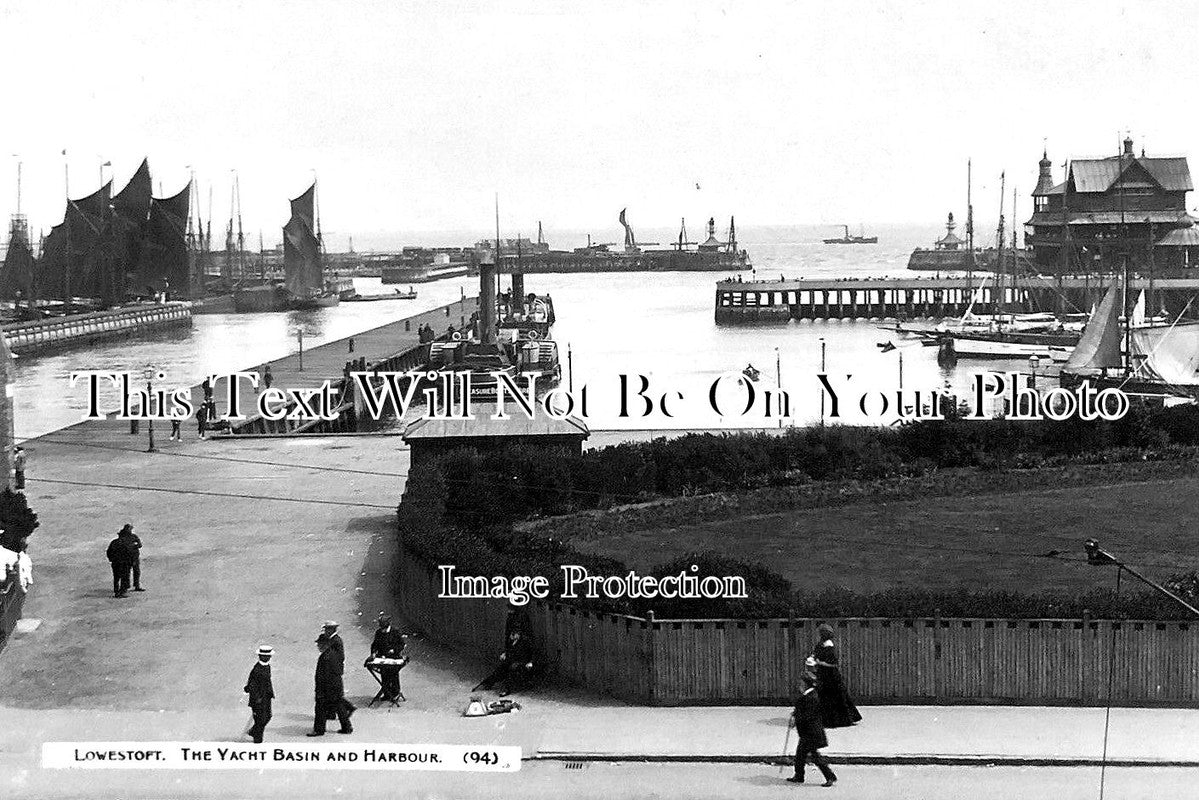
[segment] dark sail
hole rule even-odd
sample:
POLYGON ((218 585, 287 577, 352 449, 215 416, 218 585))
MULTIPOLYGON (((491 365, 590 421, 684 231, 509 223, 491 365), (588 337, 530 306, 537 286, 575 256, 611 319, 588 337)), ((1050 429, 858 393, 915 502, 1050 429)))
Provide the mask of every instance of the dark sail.
POLYGON ((305 192, 291 201, 291 218, 283 228, 285 272, 285 287, 295 296, 304 297, 322 289, 324 281, 319 241, 315 233, 315 221, 314 204, 316 183, 305 192))
POLYGON ((187 222, 190 210, 191 182, 184 189, 172 197, 151 199, 145 238, 140 242, 139 265, 135 281, 129 288, 140 295, 150 295, 166 290, 174 294, 186 294, 191 292, 192 256, 187 237, 187 222))
POLYGON ((110 258, 99 293, 106 301, 115 302, 123 298, 127 287, 137 280, 136 274, 141 258, 142 245, 147 233, 151 204, 151 178, 148 162, 145 158, 128 183, 113 199, 109 234, 111 238, 110 258))
POLYGON ((45 242, 34 276, 38 298, 99 297, 100 278, 104 275, 103 260, 106 231, 109 227, 111 183, 106 183, 96 192, 78 200, 68 201, 63 222, 53 227, 45 242))
POLYGON ((28 233, 28 225, 24 216, 14 216, 12 220, 7 248, 3 264, 0 270, 0 297, 7 300, 29 299, 34 296, 32 283, 33 277, 34 260, 28 233))

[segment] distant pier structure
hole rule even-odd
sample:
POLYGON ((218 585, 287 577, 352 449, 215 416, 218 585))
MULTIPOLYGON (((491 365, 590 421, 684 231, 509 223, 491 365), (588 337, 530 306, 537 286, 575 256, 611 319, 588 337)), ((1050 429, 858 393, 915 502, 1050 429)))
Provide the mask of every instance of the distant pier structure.
MULTIPOLYGON (((715 284, 715 320, 717 324, 747 324, 809 319, 905 319, 959 316, 972 306, 973 313, 1054 311, 1062 307, 1071 312, 1089 312, 1112 281, 1091 276, 1022 276, 997 282, 993 275, 975 277, 822 279, 743 282, 728 279, 715 284)), ((1130 283, 1130 290, 1152 292, 1149 308, 1162 308, 1173 314, 1180 313, 1199 292, 1199 276, 1191 278, 1134 278, 1130 283)))

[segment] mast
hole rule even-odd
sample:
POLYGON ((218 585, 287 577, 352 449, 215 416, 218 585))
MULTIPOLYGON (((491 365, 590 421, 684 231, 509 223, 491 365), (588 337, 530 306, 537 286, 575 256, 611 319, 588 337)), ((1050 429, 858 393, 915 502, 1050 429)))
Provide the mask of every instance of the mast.
MULTIPOLYGON (((999 215, 997 234, 997 255, 998 261, 997 275, 998 295, 996 305, 996 314, 1000 314, 1006 307, 1006 287, 1004 279, 1005 266, 1003 253, 1005 233, 1004 203, 1005 199, 1005 170, 1001 175, 1001 185, 999 215)), ((997 316, 1000 327, 1002 324, 1002 319, 997 316)))
POLYGON ((246 272, 245 263, 245 240, 243 231, 242 216, 242 212, 240 200, 240 185, 239 176, 235 173, 234 179, 237 213, 237 248, 238 282, 244 281, 246 272))
POLYGON ((1012 195, 1012 204, 1011 213, 1012 217, 1011 248, 1011 261, 1012 265, 1011 280, 1011 285, 1013 298, 1017 303, 1017 307, 1023 310, 1019 302, 1017 283, 1018 268, 1017 259, 1018 236, 1017 197, 1017 189, 1014 184, 1012 195))
MULTIPOLYGON (((1122 279, 1123 287, 1122 306, 1124 330, 1124 344, 1122 357, 1123 371, 1126 376, 1131 373, 1131 324, 1129 304, 1129 262, 1127 254, 1127 232, 1122 187, 1116 186, 1120 217, 1120 230, 1118 240, 1122 262, 1122 279)), ((1124 169, 1123 151, 1118 149, 1117 155, 1118 165, 1116 183, 1121 181, 1124 169)))
POLYGON ((73 256, 73 245, 72 241, 73 235, 71 220, 71 205, 69 186, 69 163, 66 159, 66 150, 63 150, 64 160, 64 178, 67 207, 65 217, 67 236, 67 254, 64 272, 63 295, 64 313, 69 313, 71 296, 71 275, 73 256))
POLYGON ((502 263, 498 201, 498 191, 495 194, 495 213, 496 235, 496 274, 494 279, 497 286, 502 286, 501 276, 502 272, 502 263))
POLYGON ((966 229, 968 246, 967 271, 967 282, 968 286, 972 285, 972 274, 975 263, 974 235, 973 211, 971 198, 972 186, 972 161, 968 159, 967 209, 966 229))

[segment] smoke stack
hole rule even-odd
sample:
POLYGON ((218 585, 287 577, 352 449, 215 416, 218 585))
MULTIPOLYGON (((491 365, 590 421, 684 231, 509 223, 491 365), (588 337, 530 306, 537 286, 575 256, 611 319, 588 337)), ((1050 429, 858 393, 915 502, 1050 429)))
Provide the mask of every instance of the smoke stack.
POLYGON ((495 343, 496 318, 496 265, 495 256, 489 251, 483 251, 480 257, 479 265, 480 285, 479 338, 481 343, 490 344, 495 343))
POLYGON ((512 300, 514 307, 519 305, 525 295, 524 284, 524 274, 520 271, 514 271, 511 276, 512 296, 512 300))

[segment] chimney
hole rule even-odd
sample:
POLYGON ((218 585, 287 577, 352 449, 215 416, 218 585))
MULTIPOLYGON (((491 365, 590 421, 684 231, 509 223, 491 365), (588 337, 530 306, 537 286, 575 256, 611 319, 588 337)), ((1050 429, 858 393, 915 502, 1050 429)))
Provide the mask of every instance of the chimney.
POLYGON ((483 250, 480 256, 479 265, 480 286, 479 305, 479 339, 482 344, 489 344, 494 343, 496 330, 496 257, 490 250, 483 250))
POLYGON ((1131 136, 1126 136, 1123 142, 1123 155, 1131 157, 1134 157, 1133 146, 1133 141, 1131 136))

